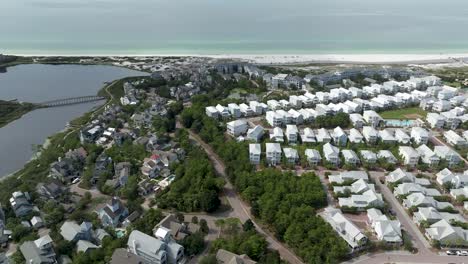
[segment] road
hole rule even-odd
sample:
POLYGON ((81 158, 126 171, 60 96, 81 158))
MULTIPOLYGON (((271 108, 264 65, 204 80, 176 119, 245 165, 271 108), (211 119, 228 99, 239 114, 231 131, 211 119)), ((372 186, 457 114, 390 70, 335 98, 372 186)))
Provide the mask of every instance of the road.
POLYGON ((303 263, 293 252, 281 243, 269 232, 265 230, 259 225, 254 220, 250 213, 250 207, 242 201, 229 180, 225 172, 226 167, 223 162, 210 146, 206 143, 197 135, 188 129, 190 138, 195 141, 204 149, 211 161, 217 173, 225 179, 224 193, 233 211, 233 214, 243 222, 247 221, 248 219, 252 220, 258 233, 264 235, 271 248, 278 251, 282 259, 283 259, 293 264, 298 264, 303 263))

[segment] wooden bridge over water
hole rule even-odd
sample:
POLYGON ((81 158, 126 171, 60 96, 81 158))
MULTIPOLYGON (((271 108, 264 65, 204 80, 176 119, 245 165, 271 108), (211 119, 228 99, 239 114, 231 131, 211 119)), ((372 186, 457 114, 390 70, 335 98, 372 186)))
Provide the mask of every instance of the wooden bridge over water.
POLYGON ((106 97, 98 96, 82 96, 80 97, 76 97, 60 99, 38 103, 37 105, 41 107, 56 107, 69 105, 85 103, 104 100, 106 99, 106 97))

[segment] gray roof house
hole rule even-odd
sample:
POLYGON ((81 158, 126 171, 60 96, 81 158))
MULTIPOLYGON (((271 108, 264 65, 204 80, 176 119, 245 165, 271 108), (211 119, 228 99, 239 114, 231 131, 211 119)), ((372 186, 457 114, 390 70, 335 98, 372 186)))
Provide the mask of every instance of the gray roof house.
POLYGON ((106 206, 100 210, 98 214, 101 221, 104 226, 109 226, 116 227, 127 217, 129 213, 128 210, 121 201, 117 197, 113 197, 110 203, 106 204, 106 206))
POLYGON ((136 255, 124 248, 119 248, 114 251, 112 256, 111 259, 110 264, 142 264, 144 263, 144 259, 140 256, 136 255))
POLYGON ((33 241, 27 241, 22 244, 19 248, 25 259, 27 264, 42 264, 53 263, 51 264, 57 263, 56 255, 53 249, 53 242, 50 236, 47 235, 33 241))
POLYGON ((360 153, 361 156, 363 161, 367 163, 373 164, 377 162, 377 156, 374 152, 367 150, 361 150, 360 153))
POLYGON ((354 151, 349 149, 344 149, 346 150, 342 150, 341 152, 344 158, 346 164, 356 165, 360 163, 360 160, 358 156, 354 151))
POLYGON ((79 240, 91 240, 92 238, 92 224, 89 222, 84 222, 80 225, 79 225, 75 222, 69 221, 65 221, 67 222, 64 222, 60 229, 60 233, 65 240, 70 241, 76 242, 79 240))
POLYGON ((143 233, 137 230, 134 230, 130 233, 127 245, 130 251, 134 254, 139 256, 144 259, 144 264, 154 264, 175 263, 179 263, 183 258, 183 247, 171 240, 170 235, 170 231, 163 228, 159 228, 163 231, 158 230, 156 233, 158 235, 162 234, 165 237, 160 237, 156 238, 143 233))
POLYGON ((468 245, 468 230, 465 230, 460 227, 450 225, 450 223, 443 219, 431 225, 429 229, 428 227, 425 234, 429 239, 437 241, 442 245, 447 246, 464 246, 468 245))
POLYGON ((326 161, 336 166, 339 164, 339 152, 340 152, 339 148, 338 148, 334 146, 329 143, 326 143, 323 147, 323 151, 326 161))
POLYGON ((31 212, 32 212, 34 207, 33 206, 30 202, 30 198, 29 193, 26 192, 24 193, 20 191, 15 191, 17 192, 13 192, 12 196, 9 201, 11 206, 15 213, 16 217, 21 217, 25 216, 31 212))
POLYGON ((396 164, 398 160, 397 159, 392 153, 391 151, 387 150, 379 150, 377 154, 377 159, 382 160, 388 163, 392 164, 396 164))

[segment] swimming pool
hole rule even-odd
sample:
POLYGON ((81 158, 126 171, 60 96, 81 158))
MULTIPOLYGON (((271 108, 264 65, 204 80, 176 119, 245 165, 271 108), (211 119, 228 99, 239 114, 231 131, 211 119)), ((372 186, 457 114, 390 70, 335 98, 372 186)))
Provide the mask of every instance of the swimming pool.
POLYGON ((405 120, 391 119, 388 119, 384 120, 386 128, 387 127, 412 127, 416 125, 416 124, 415 120, 405 120))

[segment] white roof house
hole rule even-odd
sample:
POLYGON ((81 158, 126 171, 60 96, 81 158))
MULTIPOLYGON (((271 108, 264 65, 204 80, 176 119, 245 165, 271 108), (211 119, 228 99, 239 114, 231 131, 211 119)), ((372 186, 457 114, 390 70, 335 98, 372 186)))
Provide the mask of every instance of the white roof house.
POLYGON ((466 198, 468 197, 468 186, 464 186, 466 187, 455 189, 451 189, 450 191, 450 195, 456 199, 457 199, 462 196, 466 198))
POLYGON ((276 142, 284 142, 284 137, 282 128, 276 127, 271 131, 270 135, 270 139, 276 142))
POLYGON ((276 100, 268 100, 267 103, 269 109, 274 111, 275 110, 281 109, 282 107, 280 103, 276 100))
POLYGON ((261 145, 259 144, 249 144, 249 155, 250 161, 252 164, 256 164, 256 165, 260 163, 261 155, 261 145))
POLYGON ((419 225, 423 221, 429 223, 427 224, 432 224, 441 220, 444 219, 449 222, 452 220, 461 222, 465 223, 466 221, 463 216, 458 213, 452 213, 442 212, 436 211, 438 210, 433 207, 419 207, 417 212, 414 212, 413 217, 413 221, 419 225))
POLYGON ((278 143, 266 143, 266 159, 268 163, 269 164, 274 166, 280 163, 281 161, 282 154, 281 145, 278 143))
POLYGON ((379 150, 377 154, 377 159, 382 160, 383 160, 388 163, 393 164, 397 163, 398 160, 397 159, 392 153, 391 151, 387 150, 379 150))
POLYGON ((346 134, 342 128, 338 126, 333 130, 332 135, 333 141, 335 145, 339 146, 343 146, 347 144, 347 140, 348 138, 346 134))
POLYGON ((280 126, 284 124, 285 122, 285 118, 283 115, 276 111, 267 111, 266 114, 266 119, 268 123, 272 126, 280 126))
POLYGON ((241 115, 241 113, 239 105, 238 105, 234 103, 230 103, 229 105, 228 103, 228 108, 230 113, 233 118, 239 118, 241 115))
POLYGON ((321 156, 319 151, 315 149, 306 149, 305 151, 305 155, 310 165, 317 165, 319 164, 321 160, 321 156))
POLYGON ((341 237, 345 240, 352 251, 356 251, 362 248, 367 242, 367 238, 359 229, 356 225, 355 225, 342 214, 339 209, 331 208, 326 208, 323 214, 320 215, 327 221, 337 233, 341 237))
POLYGON ((384 202, 383 201, 382 194, 378 193, 377 193, 373 190, 368 190, 361 194, 354 194, 349 197, 342 198, 338 198, 338 204, 342 207, 353 207, 359 209, 357 210, 362 210, 366 208, 373 207, 379 207, 383 206, 384 202))
POLYGON ((406 165, 411 166, 415 166, 418 164, 419 160, 419 154, 414 148, 407 146, 400 146, 399 149, 399 154, 403 159, 403 163, 406 165))
POLYGON ((357 113, 352 113, 354 114, 350 114, 349 117, 351 122, 355 128, 362 128, 365 122, 365 121, 362 115, 357 113))
POLYGON ((373 152, 369 150, 360 150, 360 154, 362 158, 362 160, 366 162, 366 163, 370 163, 372 164, 377 162, 377 155, 373 152))
POLYGON ((378 133, 376 129, 370 126, 364 126, 362 130, 362 133, 365 139, 368 144, 373 144, 377 142, 378 137, 378 133))
POLYGON ((343 193, 347 190, 352 194, 361 194, 369 190, 374 190, 375 192, 375 188, 374 184, 370 184, 365 181, 366 180, 360 179, 348 186, 334 186, 333 188, 333 192, 336 193, 343 193))
POLYGON ((345 162, 345 163, 355 165, 359 163, 360 163, 359 157, 358 156, 354 151, 349 149, 344 149, 346 150, 342 150, 341 152, 344 158, 345 162))
POLYGON ((247 140, 251 140, 256 142, 260 141, 263 136, 264 132, 264 128, 262 126, 258 125, 253 128, 247 130, 247 140))
POLYGON ((413 127, 411 131, 411 137, 413 141, 417 144, 427 144, 429 137, 429 132, 425 129, 421 127, 413 127))
POLYGON ((251 108, 253 112, 257 115, 258 115, 262 114, 264 109, 263 108, 261 104, 262 103, 260 103, 256 101, 250 101, 249 104, 250 110, 251 108))
POLYGON ((440 161, 440 159, 427 145, 423 144, 424 145, 420 145, 416 150, 419 154, 423 163, 424 163, 431 166, 437 166, 440 161))
POLYGON ((398 185, 394 190, 394 194, 395 196, 402 195, 406 195, 412 193, 422 193, 427 196, 440 196, 441 194, 437 189, 424 187, 416 183, 410 182, 406 182, 398 185))
POLYGON ((219 113, 217 109, 215 108, 217 107, 211 106, 207 106, 205 109, 206 115, 213 118, 217 118, 219 117, 219 113))
POLYGON ((415 176, 410 172, 404 171, 400 168, 397 168, 397 169, 389 173, 386 177, 386 182, 394 183, 398 182, 402 183, 409 182, 414 182, 415 176))
POLYGON ((316 142, 315 134, 311 128, 305 128, 300 136, 303 143, 312 143, 316 142))
POLYGON ((316 136, 317 142, 323 143, 327 143, 331 141, 332 139, 332 138, 329 133, 325 128, 321 128, 317 130, 317 132, 316 136))
POLYGON ((365 171, 343 171, 339 173, 341 174, 334 175, 330 175, 329 178, 329 182, 331 183, 335 183, 342 184, 346 182, 356 181, 361 179, 367 182, 369 178, 367 172, 365 171))
POLYGON ((358 144, 362 143, 364 139, 363 135, 357 129, 353 128, 349 130, 349 137, 348 137, 350 142, 358 144))
POLYGON ((334 146, 329 143, 326 143, 323 147, 323 151, 326 161, 334 165, 338 165, 339 163, 339 152, 340 152, 339 148, 338 148, 334 146))
POLYGON ((229 109, 228 108, 223 106, 219 104, 217 104, 216 107, 217 110, 223 118, 229 117, 230 115, 229 109))
POLYGON ((235 120, 227 123, 227 132, 232 136, 236 137, 246 133, 248 128, 248 125, 246 120, 241 120, 243 119, 239 120, 235 120))
POLYGON ((363 112, 363 117, 364 119, 370 126, 375 127, 379 126, 380 122, 384 120, 382 118, 379 114, 372 110, 368 110, 363 112))
POLYGON ((304 120, 303 115, 299 112, 294 109, 290 109, 288 112, 288 113, 291 117, 291 123, 294 124, 302 124, 304 120))
POLYGON ((463 147, 467 145, 467 141, 453 130, 449 130, 444 133, 444 137, 448 143, 454 146, 461 147, 463 147))
POLYGON ((437 241, 442 245, 453 246, 459 246, 468 245, 468 230, 465 230, 460 227, 449 225, 451 224, 444 219, 443 219, 433 224, 427 229, 425 234, 429 239, 437 241))
POLYGON ((426 120, 432 128, 443 128, 446 118, 443 116, 437 113, 428 113, 426 117, 426 120))
POLYGON ((402 243, 401 223, 397 220, 391 220, 386 217, 380 210, 373 208, 367 210, 367 214, 369 221, 377 236, 378 240, 384 241, 388 243, 402 243))
POLYGON ((287 125, 286 128, 286 136, 288 140, 289 143, 295 143, 297 142, 298 130, 296 125, 287 125))
POLYGON ((283 148, 283 151, 286 159, 288 163, 290 163, 294 164, 299 160, 299 156, 297 150, 292 148, 283 148))
POLYGON ((392 144, 396 143, 397 139, 394 136, 392 132, 388 129, 384 129, 384 130, 379 131, 379 137, 382 142, 386 144, 392 144))
POLYGON ((466 186, 468 186, 468 174, 457 174, 453 173, 448 169, 446 168, 436 174, 436 180, 441 186, 445 183, 450 182, 452 186, 452 188, 460 188, 466 186))
POLYGON ((459 154, 455 151, 450 148, 451 147, 445 146, 435 146, 434 149, 434 153, 441 159, 445 160, 449 163, 449 167, 453 167, 453 166, 458 164, 461 162, 461 158, 459 154))
POLYGON ((409 135, 401 129, 396 129, 395 132, 395 137, 399 143, 404 144, 409 144, 411 139, 409 135))

